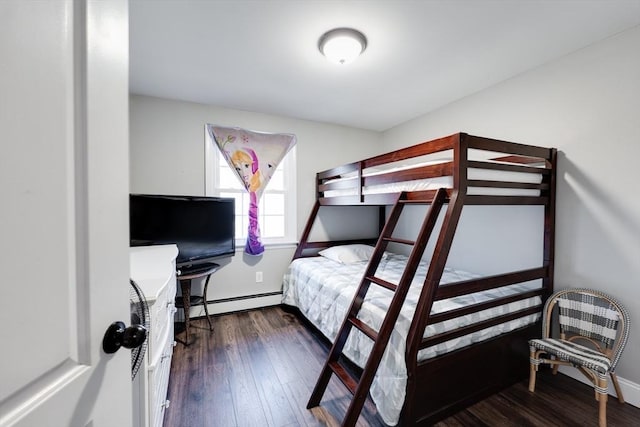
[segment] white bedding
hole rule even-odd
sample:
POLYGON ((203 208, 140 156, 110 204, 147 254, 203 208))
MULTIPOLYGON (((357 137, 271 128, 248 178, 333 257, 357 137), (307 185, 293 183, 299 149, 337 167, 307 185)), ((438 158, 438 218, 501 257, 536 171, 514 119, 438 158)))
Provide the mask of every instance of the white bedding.
MULTIPOLYGON (((285 274, 283 282, 283 303, 297 307, 324 335, 333 340, 337 334, 367 265, 367 261, 348 264, 343 264, 321 257, 295 259, 285 274)), ((382 418, 387 424, 396 425, 404 402, 407 375, 405 361, 406 338, 412 317, 426 273, 427 266, 424 262, 419 268, 373 382, 370 393, 382 418)), ((423 350, 418 354, 421 361, 535 322, 540 315, 534 314, 486 329, 423 350)), ((425 337, 510 312, 534 306, 541 303, 538 296, 429 326, 425 332, 425 337)), ((441 312, 494 298, 541 287, 539 283, 525 283, 435 302, 433 312, 441 312)), ((381 324, 393 292, 372 284, 358 317, 377 330, 381 324)), ((343 352, 356 364, 363 368, 372 347, 372 340, 353 328, 343 352)), ((375 275, 394 284, 399 282, 407 256, 388 253, 381 262, 375 275)), ((477 277, 472 273, 446 268, 440 283, 452 283, 477 277)))
MULTIPOLYGON (((394 193, 402 191, 417 191, 434 190, 440 188, 453 188, 453 176, 436 177, 368 186, 363 187, 363 195, 387 193, 394 193)), ((481 180, 528 183, 540 183, 543 175, 536 173, 527 173, 473 168, 469 168, 467 172, 469 180, 481 180)), ((539 196, 539 190, 533 189, 521 189, 486 187, 469 187, 467 194, 474 195, 504 195, 539 196)), ((397 171, 446 162, 451 160, 445 159, 438 160, 394 167, 390 167, 385 169, 380 167, 363 170, 363 177, 369 177, 397 171)), ((356 189, 342 189, 340 190, 329 190, 324 192, 325 197, 347 196, 357 194, 356 189)), ((340 178, 327 181, 327 183, 358 179, 352 172, 340 178)), ((501 162, 490 162, 494 163, 505 163, 501 162)))

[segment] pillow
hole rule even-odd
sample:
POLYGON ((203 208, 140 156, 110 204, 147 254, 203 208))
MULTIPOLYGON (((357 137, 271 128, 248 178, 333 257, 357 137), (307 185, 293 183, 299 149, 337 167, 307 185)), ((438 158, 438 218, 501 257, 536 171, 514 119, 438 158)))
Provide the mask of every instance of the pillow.
POLYGON ((351 244, 349 245, 334 246, 320 251, 318 254, 329 259, 339 262, 343 264, 348 264, 365 261, 368 261, 373 253, 375 247, 363 244, 351 244))

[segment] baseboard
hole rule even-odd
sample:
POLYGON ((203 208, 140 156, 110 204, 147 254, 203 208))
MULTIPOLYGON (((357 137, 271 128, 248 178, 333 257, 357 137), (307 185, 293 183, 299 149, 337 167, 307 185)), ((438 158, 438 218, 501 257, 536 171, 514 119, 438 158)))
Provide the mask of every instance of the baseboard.
MULTIPOLYGON (((635 383, 621 377, 618 377, 618 381, 622 392, 623 393, 625 402, 640 408, 640 384, 635 383)), ((566 366, 559 366, 559 372, 583 383, 591 385, 591 383, 577 369, 566 366)), ((608 391, 611 396, 617 397, 615 390, 609 379, 609 387, 608 391)))
MULTIPOLYGON (((265 294, 249 295, 208 301, 208 310, 210 315, 227 313, 277 305, 281 304, 282 296, 282 292, 274 292, 265 294)), ((191 319, 205 316, 204 307, 202 306, 191 307, 191 319)), ((176 317, 176 321, 183 321, 182 310, 178 310, 176 317)))

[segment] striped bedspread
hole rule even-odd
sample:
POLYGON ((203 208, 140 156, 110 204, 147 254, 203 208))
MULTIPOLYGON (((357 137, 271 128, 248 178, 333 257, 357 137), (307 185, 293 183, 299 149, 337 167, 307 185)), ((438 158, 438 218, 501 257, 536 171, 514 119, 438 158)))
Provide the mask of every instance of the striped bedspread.
MULTIPOLYGON (((326 336, 332 340, 336 337, 366 267, 366 262, 343 264, 321 257, 294 259, 283 278, 283 304, 295 306, 326 336)), ((407 376, 405 362, 406 338, 428 267, 424 262, 419 268, 380 364, 370 391, 371 396, 383 420, 390 425, 397 425, 404 400, 407 376)), ((424 360, 524 326, 537 320, 540 315, 530 315, 427 348, 420 352, 419 359, 424 360)), ((538 296, 428 326, 424 336, 429 336, 510 312, 541 304, 538 296)), ((524 283, 435 302, 431 312, 442 312, 499 297, 540 287, 540 283, 524 283)), ((370 288, 358 317, 376 330, 380 327, 393 293, 388 290, 372 284, 370 288)), ((354 328, 347 341, 344 352, 357 365, 363 367, 372 348, 372 341, 354 328)), ((408 257, 388 252, 381 262, 375 275, 387 281, 398 284, 408 257)), ((463 271, 446 268, 440 283, 450 283, 472 279, 479 276, 463 271)))

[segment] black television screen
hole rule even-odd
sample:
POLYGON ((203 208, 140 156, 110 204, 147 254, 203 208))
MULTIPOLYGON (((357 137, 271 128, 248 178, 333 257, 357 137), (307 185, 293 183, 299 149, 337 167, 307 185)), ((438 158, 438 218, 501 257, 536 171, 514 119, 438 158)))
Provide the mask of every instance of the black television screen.
POLYGON ((185 196, 130 194, 130 246, 158 245, 176 243, 179 253, 175 262, 179 265, 198 264, 220 256, 233 255, 235 251, 235 200, 231 198, 185 196))

